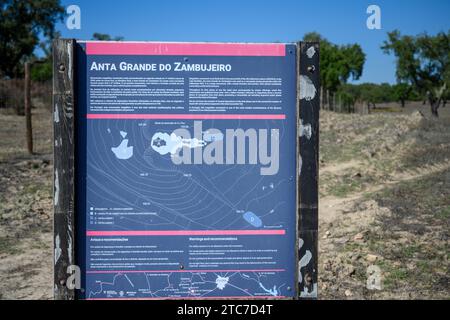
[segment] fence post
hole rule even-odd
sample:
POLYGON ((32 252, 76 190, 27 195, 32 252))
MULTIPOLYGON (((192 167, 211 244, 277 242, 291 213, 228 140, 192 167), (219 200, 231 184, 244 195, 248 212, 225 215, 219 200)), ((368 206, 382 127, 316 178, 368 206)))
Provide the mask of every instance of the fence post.
POLYGON ((75 263, 74 228, 75 194, 74 150, 75 146, 74 135, 75 126, 74 121, 75 102, 74 87, 74 52, 75 40, 69 39, 58 39, 53 41, 53 106, 54 140, 54 298, 60 300, 71 300, 75 298, 74 290, 67 287, 66 282, 68 277, 67 268, 75 263))
POLYGON ((318 271, 318 167, 319 133, 320 87, 319 56, 319 42, 299 42, 298 47, 298 78, 304 81, 299 81, 298 118, 299 133, 298 140, 298 160, 299 164, 298 195, 298 242, 299 276, 298 291, 300 299, 306 299, 317 298, 318 279, 317 275, 318 271), (306 88, 301 88, 302 83, 306 88))
POLYGON ((33 154, 33 146, 32 125, 31 102, 31 95, 30 91, 31 91, 30 68, 30 63, 26 61, 25 65, 24 94, 24 107, 26 122, 26 133, 27 149, 29 154, 33 154))

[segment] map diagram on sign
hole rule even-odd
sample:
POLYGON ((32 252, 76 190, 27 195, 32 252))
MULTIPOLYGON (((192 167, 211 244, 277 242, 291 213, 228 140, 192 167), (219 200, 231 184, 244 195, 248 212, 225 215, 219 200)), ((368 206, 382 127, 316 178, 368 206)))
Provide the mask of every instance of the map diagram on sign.
POLYGON ((125 139, 125 138, 127 134, 126 132, 120 131, 121 135, 123 139, 119 146, 110 148, 112 151, 117 158, 118 159, 125 160, 131 158, 133 154, 133 148, 132 146, 128 146, 128 139, 125 139))
POLYGON ((230 273, 232 272, 221 275, 214 273, 185 273, 181 276, 173 273, 163 273, 156 275, 149 273, 144 273, 137 275, 133 273, 121 273, 115 274, 104 281, 98 280, 96 286, 96 291, 90 291, 87 296, 92 299, 98 296, 105 296, 111 298, 134 298, 144 296, 152 298, 175 297, 196 297, 198 298, 210 296, 215 293, 217 298, 223 296, 225 291, 228 297, 245 295, 252 296, 252 292, 256 293, 256 297, 272 296, 277 297, 282 291, 286 290, 286 285, 274 286, 270 288, 265 288, 264 283, 268 276, 255 273, 241 272, 230 273), (147 283, 146 287, 138 287, 140 282, 147 283), (155 278, 158 278, 158 285, 150 285, 155 282, 155 278), (119 291, 115 290, 118 286, 122 289, 119 291))

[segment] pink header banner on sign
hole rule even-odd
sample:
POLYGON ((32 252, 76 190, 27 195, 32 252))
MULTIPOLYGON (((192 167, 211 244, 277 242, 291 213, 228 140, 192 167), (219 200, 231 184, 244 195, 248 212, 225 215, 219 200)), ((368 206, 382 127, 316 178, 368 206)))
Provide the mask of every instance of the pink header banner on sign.
POLYGON ((279 229, 267 229, 265 230, 155 230, 151 231, 151 230, 132 231, 128 230, 108 231, 86 231, 86 236, 154 236, 197 236, 204 235, 202 236, 221 235, 285 235, 287 230, 279 229))
POLYGON ((176 119, 181 120, 185 119, 196 120, 214 119, 221 120, 233 120, 231 119, 240 120, 282 120, 286 119, 286 114, 88 114, 85 116, 89 119, 155 119, 161 120, 176 119))
POLYGON ((285 44, 281 44, 235 43, 175 43, 153 42, 94 42, 86 42, 86 53, 89 55, 157 55, 162 56, 166 55, 171 56, 183 55, 198 56, 286 56, 286 48, 285 44))

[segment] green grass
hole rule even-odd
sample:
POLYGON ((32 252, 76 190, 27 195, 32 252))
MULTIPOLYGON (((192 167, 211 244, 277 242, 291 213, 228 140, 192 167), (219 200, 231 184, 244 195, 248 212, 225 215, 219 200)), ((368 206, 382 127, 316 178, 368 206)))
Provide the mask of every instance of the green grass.
POLYGON ((346 162, 352 160, 358 159, 362 159, 365 157, 362 152, 363 152, 365 143, 364 141, 350 142, 346 143, 338 144, 333 140, 330 140, 321 144, 320 154, 322 159, 327 163, 333 163, 346 162))
POLYGON ((403 268, 392 268, 384 275, 384 279, 383 283, 385 287, 385 289, 391 289, 397 287, 401 285, 401 283, 409 278, 409 271, 403 268))
POLYGON ((421 250, 421 246, 419 245, 408 245, 410 246, 401 247, 400 251, 401 249, 400 255, 405 258, 412 258, 419 254, 421 250))
POLYGON ((36 240, 32 245, 31 247, 34 249, 45 249, 45 250, 49 248, 51 246, 47 243, 39 240, 36 240))
POLYGON ((361 183, 356 181, 352 181, 352 182, 339 184, 329 189, 329 193, 337 197, 345 197, 349 194, 353 193, 361 189, 361 183))
POLYGON ((347 242, 344 247, 344 251, 352 252, 359 251, 363 248, 364 245, 362 244, 351 242, 347 242))
POLYGON ((417 266, 421 273, 431 273, 433 269, 433 268, 429 261, 427 260, 420 260, 418 261, 417 262, 417 266))
POLYGON ((371 109, 371 113, 401 113, 404 111, 400 108, 390 107, 387 107, 383 108, 379 108, 371 109))
POLYGON ((345 197, 350 194, 363 191, 366 187, 366 185, 374 182, 374 178, 368 175, 364 175, 360 177, 355 177, 353 172, 349 172, 341 176, 322 176, 320 183, 326 186, 324 194, 332 195, 336 197, 345 197))
MULTIPOLYGON (((321 131, 320 136, 320 152, 319 152, 321 159, 327 163, 330 162, 336 163, 343 162, 364 157, 362 153, 366 144, 366 141, 362 141, 351 139, 350 140, 346 138, 347 132, 343 131, 328 130, 326 131, 321 131), (339 143, 336 142, 340 139, 339 143)), ((366 129, 355 129, 356 136, 359 136, 358 132, 362 134, 368 130, 366 129)))
POLYGON ((394 172, 399 172, 404 170, 405 168, 403 164, 399 164, 396 160, 397 159, 389 158, 383 158, 379 159, 370 159, 368 160, 369 166, 374 168, 377 172, 382 173, 385 175, 391 174, 394 172))
POLYGON ((31 183, 29 184, 24 186, 24 188, 22 192, 29 195, 34 194, 43 189, 43 187, 44 186, 32 183, 31 183))
POLYGON ((0 237, 0 254, 6 254, 11 255, 18 254, 22 251, 16 247, 18 243, 16 239, 12 239, 7 237, 0 237))
POLYGON ((384 260, 380 260, 377 264, 382 271, 382 284, 384 290, 391 290, 400 287, 402 283, 410 278, 410 272, 405 268, 401 267, 397 267, 393 265, 388 261, 384 260))
POLYGON ((435 217, 443 220, 448 221, 449 218, 450 220, 450 205, 449 205, 445 207, 437 210, 435 214, 435 217))

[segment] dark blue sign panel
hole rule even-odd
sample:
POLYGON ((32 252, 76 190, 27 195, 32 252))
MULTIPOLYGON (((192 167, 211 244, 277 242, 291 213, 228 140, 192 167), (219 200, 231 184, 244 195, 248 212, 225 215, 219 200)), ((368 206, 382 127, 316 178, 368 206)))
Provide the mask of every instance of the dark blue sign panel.
POLYGON ((221 297, 278 298, 295 296, 296 260, 296 45, 264 44, 86 42, 79 48, 78 75, 79 95, 78 100, 79 146, 78 181, 79 225, 82 235, 79 240, 78 257, 83 269, 84 299, 101 299, 217 298, 221 297))

